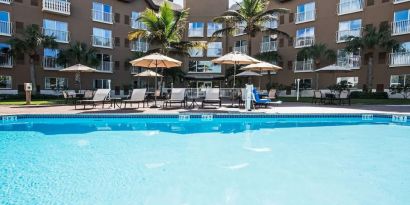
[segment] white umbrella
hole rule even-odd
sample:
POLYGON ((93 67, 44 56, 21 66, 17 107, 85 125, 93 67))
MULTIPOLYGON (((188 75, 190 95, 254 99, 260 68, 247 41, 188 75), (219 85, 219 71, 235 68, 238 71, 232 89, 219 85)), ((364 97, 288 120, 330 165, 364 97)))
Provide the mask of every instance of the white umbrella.
POLYGON ((353 69, 341 66, 334 64, 332 64, 319 69, 315 70, 316 74, 316 89, 318 89, 319 76, 319 72, 329 72, 333 73, 340 72, 351 72, 352 70, 353 69))
MULTIPOLYGON (((242 68, 241 69, 241 70, 254 71, 260 71, 258 72, 262 73, 262 71, 267 71, 276 72, 283 69, 280 67, 276 65, 269 63, 265 62, 261 62, 259 63, 253 64, 246 66, 242 68)), ((261 86, 261 78, 259 78, 259 90, 261 86)))
POLYGON ((79 88, 81 91, 81 73, 90 72, 97 72, 99 71, 95 69, 81 64, 77 64, 60 70, 62 72, 75 72, 76 74, 76 81, 80 82, 79 83, 79 88))
POLYGON ((258 76, 258 77, 262 76, 261 74, 251 71, 246 71, 242 72, 236 75, 238 77, 248 77, 248 82, 250 85, 251 81, 251 77, 258 76))
MULTIPOLYGON (((150 70, 146 70, 146 71, 133 75, 136 77, 144 77, 148 78, 153 77, 163 77, 162 75, 150 70)), ((147 88, 149 88, 149 80, 147 83, 147 88)))

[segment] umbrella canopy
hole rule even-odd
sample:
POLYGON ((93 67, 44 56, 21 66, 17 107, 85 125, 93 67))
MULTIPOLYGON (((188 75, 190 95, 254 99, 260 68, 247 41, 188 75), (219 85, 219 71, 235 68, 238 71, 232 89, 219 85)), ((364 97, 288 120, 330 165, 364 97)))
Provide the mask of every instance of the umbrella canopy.
POLYGON ((282 68, 276 65, 271 64, 266 62, 259 62, 261 63, 251 64, 240 69, 240 70, 253 71, 261 71, 259 72, 266 71, 270 71, 277 72, 278 70, 282 70, 282 68))
POLYGON ((76 73, 81 72, 97 72, 99 71, 95 69, 81 64, 77 64, 60 70, 62 72, 78 72, 76 73))
POLYGON ((139 73, 133 76, 138 77, 162 77, 162 75, 150 70, 146 70, 146 71, 139 73))
POLYGON ((351 71, 351 69, 349 68, 344 67, 336 65, 337 64, 332 64, 334 65, 331 65, 315 70, 315 72, 327 72, 325 71, 329 72, 346 71, 351 71))
POLYGON ((244 64, 253 64, 261 62, 261 61, 258 60, 245 54, 235 51, 230 53, 229 53, 216 59, 212 60, 213 63, 220 64, 229 64, 233 65, 244 64))
POLYGON ((167 68, 180 67, 182 64, 182 62, 158 53, 154 53, 131 61, 129 62, 134 66, 148 68, 167 68))
POLYGON ((258 76, 262 76, 262 75, 252 71, 245 71, 236 75, 238 77, 249 77, 258 76))

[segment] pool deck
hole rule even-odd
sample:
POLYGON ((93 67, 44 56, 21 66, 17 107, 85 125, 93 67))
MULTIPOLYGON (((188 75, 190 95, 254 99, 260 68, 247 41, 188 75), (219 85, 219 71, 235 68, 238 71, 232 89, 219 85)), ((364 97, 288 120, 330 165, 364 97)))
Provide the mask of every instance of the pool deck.
MULTIPOLYGON (((204 109, 187 109, 171 108, 165 109, 161 108, 157 109, 149 108, 142 108, 136 109, 136 108, 118 109, 109 108, 107 105, 103 110, 99 104, 95 109, 87 109, 83 110, 81 106, 77 107, 80 109, 75 110, 73 105, 31 106, 12 106, 0 105, 0 115, 27 114, 108 114, 175 114, 191 112, 194 113, 245 113, 245 109, 229 108, 229 104, 225 104, 221 108, 211 107, 204 109)), ((281 105, 268 108, 261 108, 251 111, 251 113, 283 114, 292 114, 296 113, 301 114, 343 114, 366 113, 378 113, 401 114, 410 114, 410 105, 354 105, 350 106, 324 105, 314 105, 307 103, 284 103, 281 105)), ((91 108, 91 106, 86 107, 91 108)))

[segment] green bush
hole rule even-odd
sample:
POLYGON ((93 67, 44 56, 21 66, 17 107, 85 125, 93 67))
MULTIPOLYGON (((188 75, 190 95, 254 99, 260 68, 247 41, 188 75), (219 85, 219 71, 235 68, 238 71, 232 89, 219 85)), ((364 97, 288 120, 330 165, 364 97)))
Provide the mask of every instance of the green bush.
POLYGON ((351 92, 351 98, 354 99, 388 99, 388 93, 386 92, 379 92, 371 93, 358 91, 355 91, 351 92))

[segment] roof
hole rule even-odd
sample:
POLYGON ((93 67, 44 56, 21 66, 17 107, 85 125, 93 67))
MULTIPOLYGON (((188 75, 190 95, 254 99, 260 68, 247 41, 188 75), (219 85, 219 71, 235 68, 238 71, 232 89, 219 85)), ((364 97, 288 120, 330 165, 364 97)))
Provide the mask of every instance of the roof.
POLYGON ((184 8, 178 4, 171 2, 167 0, 145 0, 151 7, 155 9, 159 9, 159 7, 165 2, 163 1, 168 1, 171 5, 174 10, 181 10, 184 8))

